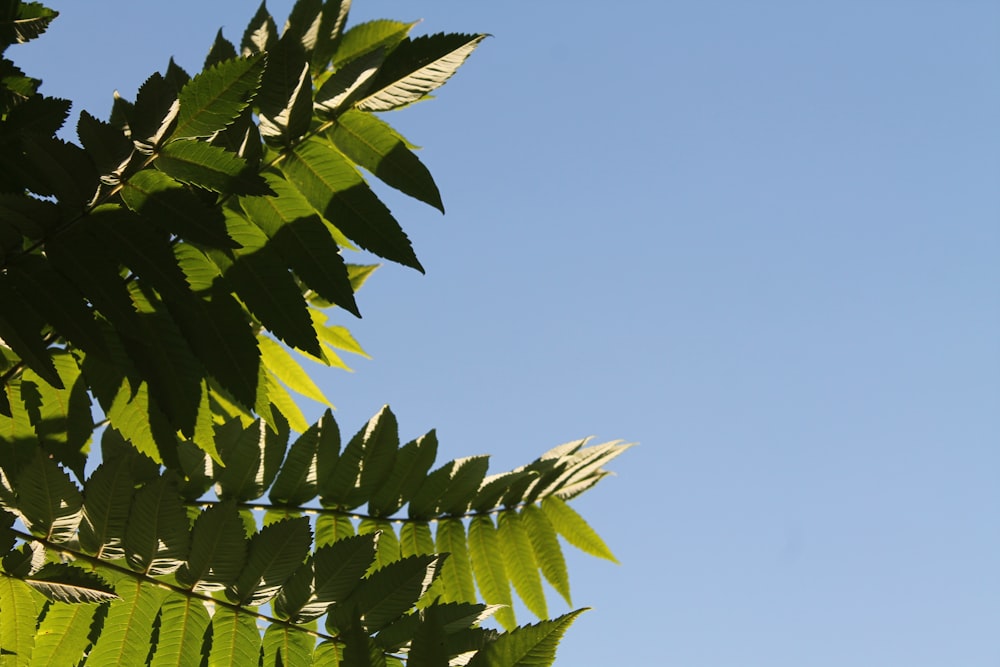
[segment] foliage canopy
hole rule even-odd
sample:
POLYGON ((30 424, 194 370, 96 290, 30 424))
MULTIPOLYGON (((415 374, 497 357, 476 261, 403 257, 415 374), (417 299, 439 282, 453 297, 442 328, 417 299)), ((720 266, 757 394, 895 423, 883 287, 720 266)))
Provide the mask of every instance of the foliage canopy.
POLYGON ((610 550, 567 502, 609 474, 603 467, 628 445, 570 442, 513 471, 488 475, 488 457, 475 455, 435 466, 437 442, 434 431, 401 444, 395 416, 386 406, 352 437, 343 439, 330 410, 310 425, 290 392, 330 405, 298 360, 345 368, 341 354, 365 354, 346 328, 334 322, 335 307, 359 315, 355 293, 377 267, 345 260, 345 252, 359 250, 422 271, 408 237, 361 171, 443 212, 440 192, 411 144, 378 115, 422 100, 448 80, 486 37, 481 34, 408 35, 414 24, 382 19, 346 28, 349 0, 298 0, 281 31, 262 3, 236 46, 219 33, 200 71, 192 76, 174 62, 146 79, 132 102, 116 95, 109 120, 81 112, 76 129, 79 145, 58 137, 71 103, 37 93, 40 84, 6 58, 7 47, 39 37, 57 14, 38 3, 0 0, 0 378, 0 663, 16 665, 87 664, 548 665, 563 632, 582 609, 549 620, 543 580, 570 603, 569 579, 558 536, 592 555, 613 560, 610 550), (512 588, 539 623, 518 627, 512 606, 512 588), (94 438, 100 443, 100 464, 87 466, 94 438), (503 632, 480 625, 493 615, 503 632))

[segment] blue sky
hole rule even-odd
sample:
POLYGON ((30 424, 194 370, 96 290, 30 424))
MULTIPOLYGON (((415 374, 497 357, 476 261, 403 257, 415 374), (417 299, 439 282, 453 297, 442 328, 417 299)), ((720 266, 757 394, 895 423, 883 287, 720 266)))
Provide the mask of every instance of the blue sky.
MULTIPOLYGON (((1000 4, 983 1, 758 2, 492 3, 452 0, 356 1, 353 22, 370 18, 425 19, 416 32, 461 31, 493 34, 437 99, 387 117, 415 144, 443 190, 446 217, 388 191, 386 199, 413 239, 427 276, 391 266, 381 270, 359 296, 364 320, 347 323, 374 359, 355 362, 356 372, 320 374, 343 430, 354 431, 385 402, 398 414, 404 437, 437 427, 446 457, 491 453, 497 471, 525 463, 555 444, 587 435, 641 442, 612 465, 617 473, 575 504, 618 554, 619 566, 570 552, 574 603, 595 607, 577 621, 562 644, 557 665, 659 664, 690 667, 840 665, 997 666, 1000 616, 1000 449, 1000 204, 996 195, 1000 170, 1000 4)), ((257 4, 237 2, 48 1, 63 14, 42 41, 11 51, 24 70, 45 80, 43 91, 105 117, 115 88, 127 97, 170 57, 197 71, 218 27, 236 41, 257 4)), ((268 3, 280 23, 292 2, 268 3)))

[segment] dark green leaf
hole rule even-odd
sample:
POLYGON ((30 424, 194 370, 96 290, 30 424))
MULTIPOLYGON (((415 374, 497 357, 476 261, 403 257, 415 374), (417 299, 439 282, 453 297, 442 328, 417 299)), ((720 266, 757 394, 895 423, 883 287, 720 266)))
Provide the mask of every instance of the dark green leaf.
POLYGON ((312 115, 312 83, 305 51, 296 34, 286 34, 268 53, 268 65, 261 82, 261 88, 257 100, 261 136, 270 142, 282 145, 288 145, 308 131, 312 115))
POLYGON ((194 524, 188 561, 176 572, 177 582, 189 587, 196 587, 201 590, 220 590, 236 581, 246 562, 247 543, 242 522, 233 502, 225 501, 212 506, 200 514, 194 524))
POLYGON ((353 314, 359 315, 348 273, 339 249, 327 226, 323 224, 310 205, 292 185, 275 175, 267 174, 267 182, 277 197, 250 197, 241 199, 241 204, 249 219, 267 235, 286 263, 306 285, 328 301, 344 308, 353 314))
POLYGON ((351 598, 363 616, 367 628, 371 631, 383 628, 409 610, 430 586, 438 574, 443 557, 438 555, 420 555, 399 560, 373 572, 351 598))
POLYGON ((206 57, 203 67, 206 70, 224 61, 237 58, 238 56, 235 46, 223 36, 221 28, 217 33, 216 37, 210 50, 206 57))
POLYGON ((319 426, 313 425, 298 437, 289 450, 279 473, 269 493, 270 500, 277 504, 300 505, 314 498, 317 492, 316 451, 319 441, 319 426))
POLYGON ((46 254, 53 267, 77 288, 98 311, 121 333, 134 333, 136 329, 136 311, 120 272, 119 262, 103 239, 96 235, 88 221, 84 221, 46 244, 46 254))
POLYGON ((85 111, 82 111, 77 124, 77 134, 83 146, 92 159, 99 174, 110 184, 115 185, 133 153, 133 144, 119 128, 99 120, 85 111))
POLYGON ((430 173, 411 150, 406 140, 382 120, 371 114, 350 109, 339 116, 328 134, 336 147, 355 163, 365 168, 387 184, 444 212, 439 191, 430 173))
POLYGON ((58 16, 58 12, 50 9, 37 2, 15 2, 12 8, 16 7, 16 14, 4 16, 0 23, 0 51, 8 45, 16 43, 24 43, 36 38, 44 32, 53 19, 58 16))
POLYGON ((437 451, 436 432, 432 431, 401 447, 397 453, 391 474, 375 491, 369 501, 369 511, 374 516, 391 516, 410 500, 420 487, 435 459, 437 451))
POLYGON ((447 515, 461 515, 468 511, 469 505, 475 497, 488 469, 489 456, 476 456, 456 460, 456 465, 446 490, 441 496, 438 505, 438 512, 447 515))
POLYGON ((248 169, 246 162, 236 154, 203 141, 189 140, 173 141, 163 147, 158 154, 155 164, 159 169, 178 181, 194 185, 223 194, 259 195, 272 194, 264 180, 257 174, 248 169))
POLYGON ((129 208, 138 213, 163 230, 187 240, 216 248, 233 248, 238 246, 227 234, 224 219, 220 210, 209 206, 191 191, 160 171, 148 169, 134 174, 124 186, 121 192, 122 199, 129 208))
POLYGON ((59 202, 74 212, 80 210, 93 199, 98 187, 98 174, 88 154, 79 147, 52 137, 25 135, 21 140, 24 151, 21 156, 16 156, 23 180, 27 188, 38 195, 55 197, 59 202))
POLYGON ((315 140, 309 140, 296 147, 283 165, 285 175, 315 208, 330 222, 363 248, 392 261, 423 271, 413 251, 409 240, 389 211, 370 189, 358 172, 344 156, 329 145, 315 140))
POLYGON ((31 368, 50 385, 60 388, 64 385, 55 368, 42 331, 44 320, 36 311, 34 305, 23 298, 18 291, 12 288, 11 281, 6 274, 0 277, 0 303, 3 303, 3 311, 0 315, 0 338, 31 368))
POLYGON ((342 602, 359 586, 365 573, 373 563, 375 556, 375 534, 346 537, 316 550, 314 561, 315 577, 312 597, 308 605, 301 610, 300 615, 304 618, 313 618, 322 615, 330 604, 342 602))
POLYGON ((236 582, 226 590, 231 600, 242 605, 260 605, 274 597, 285 582, 304 561, 313 541, 308 518, 302 517, 295 519, 287 519, 263 527, 251 540, 246 566, 236 582))
POLYGON ((45 97, 41 95, 35 95, 17 106, 9 113, 0 126, 0 133, 12 136, 27 133, 31 133, 45 137, 50 137, 56 134, 63 125, 69 113, 71 104, 69 100, 45 97))
POLYGON ((278 40, 278 32, 276 24, 266 8, 266 3, 262 1, 257 11, 244 32, 241 44, 242 54, 246 56, 271 50, 278 40))
POLYGON ((228 230, 233 239, 244 247, 235 253, 235 262, 223 257, 217 252, 213 256, 224 271, 226 279, 256 319, 278 338, 291 346, 318 357, 322 353, 302 292, 275 249, 269 245, 266 235, 257 227, 235 212, 227 212, 228 230))
POLYGON ((351 3, 351 0, 327 0, 324 4, 312 57, 312 67, 314 72, 320 72, 327 68, 341 38, 351 3))
POLYGON ((177 91, 173 87, 160 73, 154 73, 143 84, 138 91, 135 104, 128 118, 131 137, 139 151, 147 154, 152 152, 164 141, 170 137, 177 121, 179 110, 177 91))

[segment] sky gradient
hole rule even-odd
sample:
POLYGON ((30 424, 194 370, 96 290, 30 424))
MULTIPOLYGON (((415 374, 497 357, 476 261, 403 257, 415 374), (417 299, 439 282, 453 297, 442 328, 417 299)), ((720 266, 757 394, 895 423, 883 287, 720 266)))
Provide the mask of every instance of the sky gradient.
MULTIPOLYGON (((1000 3, 982 1, 760 2, 492 3, 451 0, 356 0, 351 23, 373 18, 424 19, 414 32, 487 32, 493 34, 435 99, 386 117, 421 151, 442 192, 447 215, 379 189, 410 236, 427 275, 388 265, 359 294, 362 321, 343 320, 374 359, 353 361, 354 371, 316 374, 336 406, 341 430, 352 433, 384 403, 392 405, 405 439, 437 427, 443 459, 490 452, 497 472, 526 463, 551 446, 587 435, 640 442, 611 466, 617 472, 574 504, 619 556, 619 566, 567 550, 575 605, 594 607, 568 631, 556 665, 788 666, 1000 666, 1000 487, 1000 203, 996 192, 1000 173, 1000 3)), ((233 0, 154 2, 48 0, 62 15, 41 40, 8 52, 27 74, 44 79, 42 91, 106 118, 114 89, 131 99, 143 79, 173 58, 197 72, 218 28, 236 42, 257 4, 233 0)), ((268 3, 280 25, 292 2, 268 3)), ((549 613, 566 611, 553 594, 549 613)))

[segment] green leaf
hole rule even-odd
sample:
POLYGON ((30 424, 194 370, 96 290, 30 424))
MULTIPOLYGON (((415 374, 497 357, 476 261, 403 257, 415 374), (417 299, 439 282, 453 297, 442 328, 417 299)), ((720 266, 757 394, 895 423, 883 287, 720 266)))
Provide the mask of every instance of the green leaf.
POLYGON ((204 637, 211 620, 203 601, 192 597, 173 595, 169 595, 161 606, 160 617, 159 635, 152 661, 152 667, 162 667, 200 664, 204 637))
POLYGON ((511 593, 497 532, 492 520, 488 515, 480 515, 473 518, 469 525, 468 541, 473 571, 483 600, 490 604, 499 604, 507 606, 497 612, 496 618, 505 628, 510 629, 516 625, 513 609, 511 593))
POLYGON ((97 467, 85 484, 85 498, 79 532, 80 547, 87 553, 106 558, 121 558, 124 554, 121 542, 127 520, 135 483, 131 474, 129 457, 118 457, 103 462, 97 467))
POLYGON ((80 491, 65 472, 39 449, 32 461, 23 469, 17 479, 18 507, 22 520, 32 533, 52 542, 66 542, 74 537, 81 518, 83 501, 80 491))
POLYGON ((437 34, 404 41, 389 54, 372 84, 368 95, 357 103, 358 108, 367 111, 384 111, 394 109, 415 102, 442 85, 450 78, 487 35, 437 34))
POLYGON ((295 519, 287 519, 263 527, 251 540, 246 566, 237 581, 227 589, 227 595, 233 601, 243 605, 260 605, 274 597, 285 582, 303 562, 312 543, 312 535, 307 516, 295 519))
POLYGON ((329 229, 315 213, 312 207, 292 185, 274 174, 266 174, 268 184, 277 197, 243 197, 240 202, 249 219, 265 233, 287 264, 306 285, 327 300, 344 308, 356 316, 360 316, 354 297, 354 292, 339 248, 329 229))
POLYGON ((90 644, 88 636, 99 608, 95 605, 71 604, 55 604, 48 607, 43 618, 39 624, 31 657, 30 667, 63 667, 66 663, 77 664, 83 659, 84 653, 90 644))
MULTIPOLYGON (((7 576, 0 576, 0 608, 3 612, 0 616, 0 645, 7 656, 13 655, 17 658, 4 664, 28 665, 35 642, 36 618, 36 605, 34 593, 23 581, 7 576)), ((4 655, 4 660, 10 660, 4 655)))
POLYGON ((270 490, 269 495, 270 500, 275 503, 299 506, 316 497, 317 489, 316 451, 319 443, 319 426, 313 425, 298 437, 289 450, 275 481, 270 490))
POLYGON ((65 603, 93 603, 119 599, 114 589, 97 574, 65 563, 48 563, 23 581, 51 601, 65 603))
POLYGON ((316 518, 316 543, 317 547, 327 546, 355 535, 356 531, 349 515, 337 513, 325 513, 316 518))
POLYGON ((286 349, 268 337, 260 336, 258 340, 262 361, 269 370, 288 387, 300 394, 330 407, 334 407, 306 372, 293 358, 286 349))
POLYGON ((380 49, 390 51, 406 38, 406 36, 415 24, 382 19, 367 22, 356 25, 344 33, 333 59, 333 66, 335 70, 340 68, 345 64, 375 50, 380 49))
POLYGON ((188 561, 177 571, 176 578, 182 585, 203 590, 220 590, 236 581, 246 562, 247 543, 241 519, 232 501, 223 501, 200 513, 194 524, 188 561))
POLYGON ((572 605, 567 567, 555 530, 546 515, 534 504, 524 506, 521 511, 521 518, 525 526, 531 544, 535 559, 546 579, 568 604, 572 605))
POLYGON ((476 591, 473 578, 473 573, 464 524, 461 519, 444 519, 438 525, 436 539, 436 552, 450 554, 443 566, 441 578, 444 583, 443 600, 451 602, 470 602, 476 600, 476 591))
POLYGON ((170 483, 166 478, 159 478, 147 484, 137 492, 131 507, 123 542, 127 561, 133 569, 151 575, 169 574, 177 570, 187 560, 190 539, 189 526, 186 513, 175 485, 170 483))
POLYGON ((433 537, 429 526, 425 523, 408 522, 403 524, 400 530, 399 542, 401 555, 404 557, 435 553, 433 537))
POLYGON ((130 577, 124 577, 117 582, 116 591, 121 599, 111 603, 108 614, 98 638, 87 659, 88 664, 101 665, 117 665, 134 664, 136 656, 142 656, 143 661, 149 652, 153 623, 163 598, 167 594, 163 590, 130 577))
POLYGON ((184 239, 213 248, 231 248, 240 247, 227 234, 224 217, 219 209, 209 206, 196 195, 166 174, 156 170, 146 169, 131 176, 121 191, 122 200, 131 209, 161 229, 184 239))
POLYGON ((330 222, 361 247, 389 260, 423 271, 413 251, 409 240, 389 211, 370 189, 354 167, 339 151, 315 139, 310 139, 297 146, 282 165, 286 176, 315 208, 330 222))
POLYGON ((349 110, 340 115, 328 134, 335 146, 352 161, 366 169, 387 184, 444 212, 439 191, 429 171, 410 149, 408 142, 385 122, 373 115, 355 110, 349 110))
POLYGON ((261 637, 256 625, 256 618, 250 614, 238 612, 227 607, 218 607, 212 617, 212 647, 208 659, 208 667, 231 667, 235 665, 258 665, 261 643, 261 637))
POLYGON ((358 535, 379 534, 376 543, 376 558, 373 567, 383 567, 400 559, 400 546, 392 525, 389 521, 367 518, 362 519, 358 526, 358 535))
POLYGON ((543 619, 548 617, 546 602, 531 541, 527 529, 516 510, 507 510, 499 514, 498 523, 498 535, 505 568, 516 591, 527 607, 536 617, 543 619))
POLYGON ((548 667, 554 662, 557 645, 562 636, 578 615, 587 609, 579 609, 552 620, 546 620, 534 625, 523 626, 502 635, 484 648, 468 663, 469 667, 548 667))
POLYGON ((173 134, 173 138, 206 137, 226 128, 246 107, 260 83, 265 64, 265 57, 259 53, 245 58, 236 58, 222 62, 207 69, 192 79, 179 93, 180 108, 176 127, 173 134))
POLYGON ((560 534, 571 544, 591 555, 617 563, 618 561, 602 540, 583 518, 558 497, 554 496, 547 496, 542 502, 542 510, 553 526, 556 531, 560 534))
POLYGON ((272 624, 268 626, 264 633, 263 640, 264 665, 284 665, 288 666, 312 664, 313 651, 315 644, 315 638, 300 630, 272 624))
POLYGON ((194 185, 216 192, 226 194, 261 195, 270 193, 270 189, 259 175, 250 171, 245 160, 236 154, 203 141, 191 140, 182 140, 169 143, 160 150, 155 161, 156 167, 178 181, 194 185))

